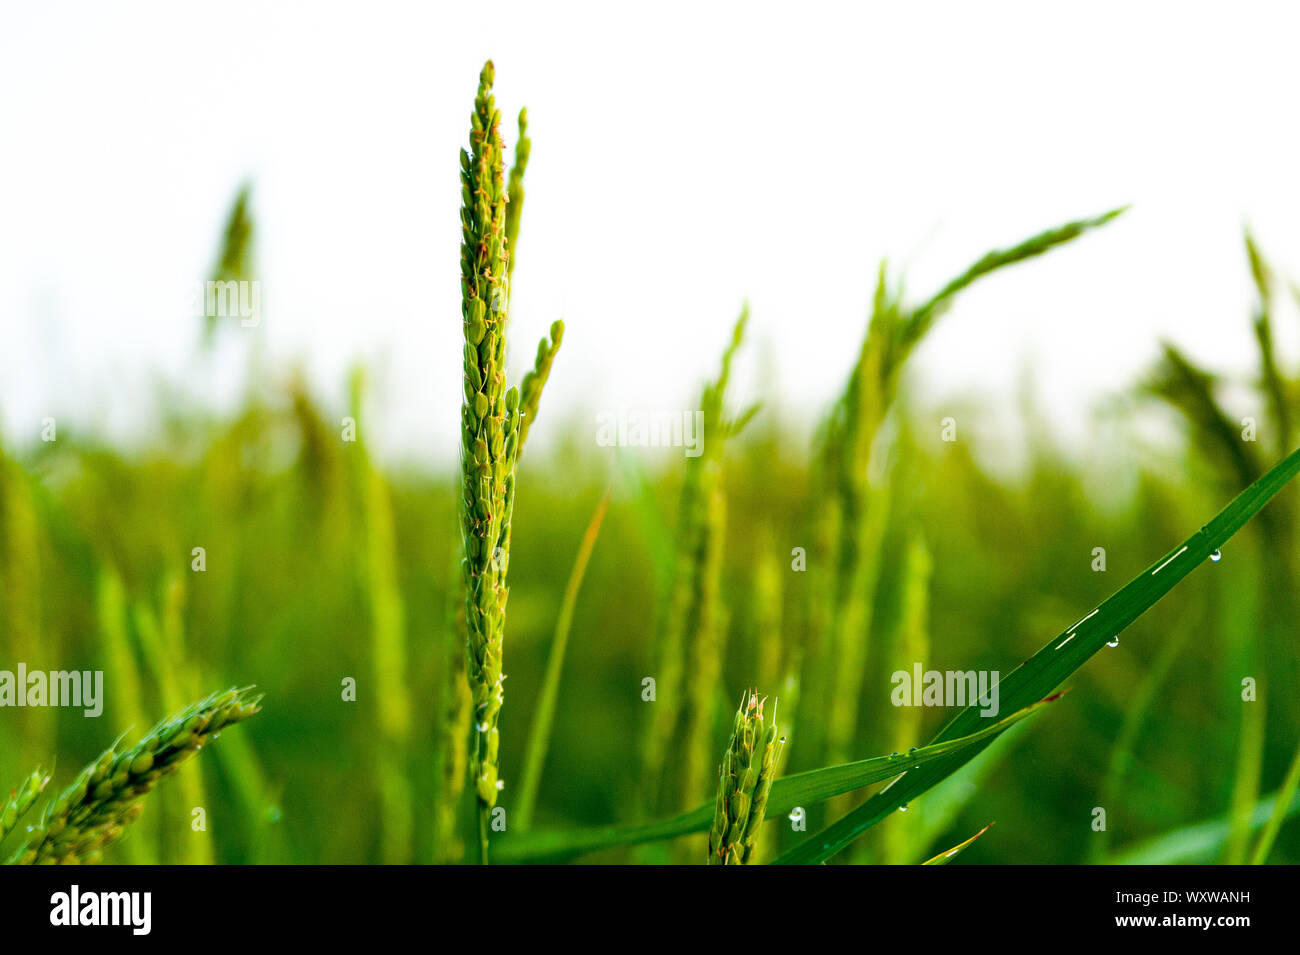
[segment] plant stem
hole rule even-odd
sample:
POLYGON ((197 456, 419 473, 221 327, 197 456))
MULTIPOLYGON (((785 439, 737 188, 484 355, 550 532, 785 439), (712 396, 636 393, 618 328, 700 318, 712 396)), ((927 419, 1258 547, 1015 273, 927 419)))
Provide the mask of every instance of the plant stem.
POLYGON ((532 723, 526 751, 518 801, 514 813, 515 825, 522 830, 529 828, 551 732, 564 660, 576 602, 595 543, 607 510, 613 485, 606 490, 585 532, 568 581, 557 620, 541 692, 532 723))

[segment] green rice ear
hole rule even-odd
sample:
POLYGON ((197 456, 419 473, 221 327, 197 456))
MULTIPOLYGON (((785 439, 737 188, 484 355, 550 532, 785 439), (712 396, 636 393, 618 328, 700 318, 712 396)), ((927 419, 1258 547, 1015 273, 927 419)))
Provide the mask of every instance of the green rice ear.
POLYGON ((544 337, 539 341, 533 369, 525 374, 520 385, 519 406, 521 410, 520 433, 519 443, 521 450, 526 440, 531 424, 538 412, 541 395, 550 373, 552 364, 562 341, 564 329, 563 321, 557 320, 551 324, 549 341, 544 337))
MULTIPOLYGON (((261 698, 248 687, 215 693, 160 722, 134 746, 121 748, 121 737, 82 771, 73 783, 52 801, 22 847, 8 861, 20 864, 82 863, 99 861, 103 849, 121 837, 125 828, 140 817, 143 807, 142 799, 160 779, 171 774, 217 736, 221 730, 261 712, 261 698)), ((49 778, 30 777, 15 799, 26 799, 28 809, 49 778)))
POLYGON ((759 698, 756 691, 750 690, 743 696, 734 720, 732 736, 720 767, 713 821, 708 840, 708 865, 740 865, 749 863, 755 848, 775 775, 778 756, 783 740, 778 741, 774 700, 772 718, 764 719, 764 707, 767 701, 759 698))
POLYGON ((512 277, 515 265, 519 228, 524 198, 523 181, 531 151, 531 141, 527 136, 527 109, 521 109, 518 118, 518 138, 515 148, 515 159, 509 174, 505 227, 507 245, 509 256, 507 263, 507 278, 512 277))
POLYGON ((0 840, 4 839, 24 816, 44 790, 50 781, 50 775, 38 766, 12 793, 8 801, 0 805, 0 840))

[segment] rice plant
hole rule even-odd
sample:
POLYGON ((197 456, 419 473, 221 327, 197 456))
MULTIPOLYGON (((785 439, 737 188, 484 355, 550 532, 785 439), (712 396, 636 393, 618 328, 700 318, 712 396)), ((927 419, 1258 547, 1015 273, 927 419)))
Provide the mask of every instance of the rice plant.
MULTIPOLYGON (((1255 426, 1273 453, 1285 453, 1297 436, 1292 407, 1300 389, 1300 371, 1286 372, 1275 348, 1274 324, 1280 280, 1249 231, 1244 237, 1245 257, 1257 296, 1251 326, 1258 356, 1257 374, 1248 384, 1255 405, 1264 411, 1261 422, 1231 414, 1219 397, 1227 377, 1200 366, 1172 342, 1164 342, 1161 359, 1144 382, 1144 392, 1173 408, 1188 424, 1196 451, 1218 472, 1224 484, 1252 481, 1262 472, 1266 452, 1259 450, 1255 426)), ((1300 653, 1292 636, 1300 605, 1293 582, 1298 568, 1295 555, 1300 536, 1300 511, 1288 500, 1260 515, 1258 540, 1262 571, 1257 581, 1262 626, 1243 628, 1230 653, 1235 673, 1259 673, 1268 645, 1289 661, 1289 673, 1274 680, 1274 691, 1284 684, 1291 693, 1300 688, 1300 653)), ((1230 806, 1231 825, 1224 852, 1225 861, 1235 864, 1265 861, 1282 820, 1280 815, 1272 821, 1251 849, 1251 812, 1259 799, 1268 721, 1285 715, 1267 704, 1272 695, 1260 692, 1265 702, 1241 707, 1230 806)), ((1277 810, 1282 813, 1299 783, 1294 768, 1300 761, 1300 745, 1296 743, 1277 810)))
MULTIPOLYGON (((601 457, 579 419, 556 418, 556 454, 523 454, 566 329, 555 321, 532 353, 515 353, 511 290, 536 127, 521 109, 509 156, 489 62, 481 71, 461 161, 458 459, 443 469, 385 459, 367 424, 382 414, 379 369, 359 365, 339 401, 293 369, 271 374, 250 331, 243 405, 215 413, 162 397, 160 437, 126 447, 69 427, 55 443, 9 433, 0 454, 0 648, 7 659, 102 667, 111 688, 105 710, 114 728, 141 727, 153 709, 176 712, 132 744, 123 736, 61 790, 50 792, 54 752, 92 754, 89 725, 47 707, 4 710, 0 771, 18 783, 0 795, 0 839, 10 862, 646 862, 705 864, 1018 861, 1025 851, 1059 862, 1295 862, 1300 773, 1292 699, 1300 677, 1294 634, 1300 507, 1282 490, 1300 470, 1300 376, 1279 346, 1287 283, 1248 236, 1245 259, 1256 293, 1248 323, 1259 360, 1244 381, 1259 440, 1248 440, 1228 387, 1244 383, 1168 344, 1140 389, 1187 424, 1187 455, 1136 459, 1132 492, 1103 515, 1079 471, 1030 426, 1024 479, 1001 479, 965 443, 936 451, 917 437, 933 409, 909 378, 909 363, 978 280, 1098 232, 1123 210, 1072 222, 984 256, 928 297, 914 297, 898 270, 880 265, 861 342, 819 369, 834 397, 803 433, 782 415, 776 373, 759 365, 763 437, 746 428, 759 408, 735 397, 752 353, 766 347, 744 308, 726 337, 692 336, 683 346, 716 354, 713 377, 692 387, 706 438, 699 458, 601 457), (1030 655, 998 683, 1001 711, 894 709, 880 690, 883 675, 937 655, 1011 663, 1030 655), (238 673, 275 693, 276 718, 217 746, 215 773, 184 772, 143 810, 146 794, 227 727, 261 708, 250 689, 185 702, 238 673), (1102 601, 1101 577, 1059 569, 1081 528, 1106 538, 1125 584, 1102 601), (1123 807, 1089 843, 1069 837, 1080 800, 1123 807), (182 825, 190 806, 221 805, 223 826, 202 835, 182 825), (1261 706, 1234 707, 1242 673, 1259 677, 1261 706), (203 571, 185 564, 198 546, 208 553, 203 571), (506 659, 515 675, 504 722, 506 659), (340 441, 340 415, 363 427, 340 441), (1124 632, 1125 652, 1102 654, 1124 632)), ((238 187, 208 277, 225 283, 257 276, 252 190, 238 187)), ((240 340, 206 312, 196 330, 200 366, 240 340)))
MULTIPOLYGON (((261 696, 253 696, 249 688, 216 693, 164 719, 133 746, 122 748, 120 739, 83 770, 70 785, 48 803, 38 823, 29 827, 26 839, 7 861, 17 864, 81 864, 101 861, 103 850, 123 836, 125 829, 139 818, 144 808, 142 797, 151 791, 160 779, 174 773, 206 745, 217 739, 221 731, 260 712, 261 696)), ((27 778, 16 797, 4 808, 4 819, 16 819, 28 810, 48 779, 38 771, 27 778)), ((11 822, 5 826, 4 834, 14 827, 11 822)))
POLYGON ((921 304, 909 307, 883 262, 879 268, 867 332, 842 392, 825 419, 818 435, 812 500, 817 502, 808 522, 814 527, 814 588, 808 592, 811 603, 805 702, 823 709, 798 718, 808 730, 800 749, 807 759, 842 760, 857 728, 859 699, 871 627, 882 540, 888 520, 888 498, 883 474, 873 477, 871 465, 882 453, 876 439, 895 401, 905 364, 961 292, 987 274, 1046 253, 1114 220, 1123 210, 1117 209, 1097 217, 1075 221, 1041 233, 1010 248, 991 251, 921 304))
MULTIPOLYGON (((500 117, 493 94, 494 68, 490 60, 482 70, 471 123, 470 149, 461 153, 462 203, 462 315, 464 331, 464 400, 461 418, 461 534, 464 545, 463 576, 467 630, 467 674, 472 696, 473 742, 470 763, 478 807, 480 861, 487 862, 489 816, 505 783, 499 777, 499 716, 504 697, 502 664, 511 527, 515 490, 515 466, 562 334, 562 324, 553 324, 551 340, 540 343, 536 363, 519 388, 506 388, 506 327, 508 322, 510 237, 506 212, 509 196, 504 170, 504 146, 499 129, 500 117)), ((515 192, 522 197, 522 162, 515 192)))
MULTIPOLYGON (((853 791, 872 781, 897 777, 894 782, 821 831, 809 836, 773 861, 777 864, 818 864, 843 851, 869 830, 966 764, 1011 725, 1060 698, 1060 694, 1044 697, 1071 675, 1213 554, 1300 472, 1300 453, 1298 449, 1245 489, 1203 527, 1151 565, 1092 611, 1084 614, 998 683, 1002 707, 1015 712, 991 726, 981 715, 982 703, 968 705, 927 745, 884 757, 817 770, 777 780, 769 797, 773 814, 853 791), (809 797, 802 802, 788 802, 787 788, 809 797)), ((577 833, 531 834, 513 841, 511 859, 556 857, 616 845, 672 838, 708 827, 710 816, 707 806, 662 822, 577 833)))
POLYGON ((689 459, 678 505, 678 525, 671 590, 666 599, 666 614, 656 642, 656 698, 645 727, 642 745, 643 794, 649 811, 672 802, 689 805, 703 794, 713 757, 711 733, 714 701, 724 653, 725 628, 720 589, 725 527, 725 492, 722 479, 726 438, 742 429, 749 413, 730 419, 725 402, 733 360, 743 340, 749 314, 747 306, 737 318, 716 379, 705 386, 700 399, 704 445, 701 455, 689 459), (676 741, 684 747, 684 768, 680 777, 669 780, 667 756, 676 741))

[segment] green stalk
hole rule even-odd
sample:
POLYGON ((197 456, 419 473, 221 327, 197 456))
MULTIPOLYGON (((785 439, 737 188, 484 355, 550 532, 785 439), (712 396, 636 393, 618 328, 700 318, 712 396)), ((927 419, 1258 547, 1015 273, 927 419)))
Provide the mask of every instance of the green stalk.
MULTIPOLYGON (((145 659, 166 708, 175 711, 182 707, 184 698, 192 692, 178 651, 179 635, 173 634, 171 645, 153 610, 144 602, 137 602, 134 609, 135 627, 145 659)), ((207 805, 203 776, 197 768, 178 774, 173 801, 170 797, 166 803, 169 808, 181 805, 172 829, 181 833, 179 859, 181 864, 208 865, 215 861, 211 832, 205 831, 195 832, 189 829, 190 813, 193 808, 207 805)))
MULTIPOLYGON (((145 723, 140 671, 128 632, 126 597, 120 577, 113 568, 106 566, 100 569, 96 592, 96 616, 108 671, 112 676, 115 688, 113 714, 127 728, 143 727, 145 723)), ((135 839, 129 840, 122 849, 129 864, 156 864, 160 862, 158 820, 152 818, 145 823, 135 839)))
POLYGON ((725 654, 727 613, 722 604, 720 589, 726 517, 726 500, 722 489, 715 485, 707 505, 705 530, 699 561, 701 572, 696 582, 695 608, 690 631, 692 636, 687 693, 688 708, 685 741, 685 768, 683 790, 683 807, 694 805, 705 793, 712 770, 716 766, 713 745, 715 707, 725 654))
POLYGON ((755 670, 758 677, 758 686, 779 687, 782 677, 783 648, 782 627, 782 585, 780 565, 776 557, 776 546, 771 527, 765 525, 760 534, 754 588, 754 600, 755 670))
MULTIPOLYGON (((394 526, 389 488, 371 459, 365 439, 360 437, 355 446, 354 478, 361 499, 366 543, 362 581, 368 599, 371 621, 371 663, 376 689, 374 719, 378 745, 374 746, 381 811, 381 858, 385 864, 404 864, 410 862, 414 823, 413 797, 406 767, 410 742, 411 708, 407 687, 406 609, 398 580, 394 526)), ((359 369, 352 378, 352 411, 355 420, 361 420, 364 382, 359 369)))
MULTIPOLYGON (((41 517, 37 510, 32 479, 14 460, 7 458, 0 446, 0 610, 0 617, 7 632, 9 661, 24 661, 33 666, 39 657, 59 659, 58 629, 44 625, 42 607, 42 540, 41 517)), ((22 763, 43 758, 53 750, 57 726, 53 709, 45 707, 20 708, 16 714, 17 757, 22 763)))
MULTIPOLYGON (((703 426, 703 447, 701 455, 688 459, 680 499, 674 569, 666 614, 658 635, 654 668, 657 689, 642 743, 642 811, 654 812, 662 805, 681 804, 662 790, 667 776, 667 757, 683 717, 688 659, 708 667, 718 649, 715 630, 704 634, 704 647, 697 647, 706 620, 716 624, 715 608, 704 614, 705 600, 718 592, 716 577, 721 563, 708 564, 707 559, 720 545, 723 501, 717 491, 721 481, 721 460, 726 437, 736 426, 725 419, 725 394, 734 355, 741 344, 749 313, 746 305, 735 324, 730 341, 723 354, 718 378, 704 389, 701 402, 703 426), (712 551, 708 541, 711 526, 717 538, 712 551)), ((709 699, 695 698, 711 714, 715 686, 708 686, 709 699)), ((683 789, 681 797, 688 802, 699 794, 683 789)), ((695 674, 696 686, 702 688, 707 677, 695 674)), ((707 762, 713 758, 706 753, 702 758, 707 762)))
MULTIPOLYGON (((459 827, 461 803, 468 771, 468 758, 471 723, 472 697, 466 674, 466 657, 467 635, 463 603, 452 597, 457 588, 453 585, 448 588, 445 632, 447 639, 442 642, 440 711, 441 717, 436 762, 438 793, 435 810, 434 861, 443 864, 463 861, 464 849, 459 827)), ((453 568, 459 578, 459 568, 453 568)))
POLYGON ((537 793, 550 738, 568 639, 577 599, 594 546, 607 510, 613 486, 605 491, 584 534, 568 580, 557 619, 540 695, 534 713, 524 760, 519 796, 515 810, 515 822, 520 831, 530 828, 537 793))
MULTIPOLYGON (((904 559, 903 590, 892 671, 910 671, 913 663, 927 660, 930 651, 929 628, 929 583, 933 567, 930 553, 922 536, 917 531, 908 542, 904 559)), ((911 814, 890 819, 883 829, 883 861, 887 864, 905 864, 915 857, 915 852, 925 848, 918 837, 924 826, 911 814)), ((894 716, 891 743, 894 750, 899 751, 921 736, 922 707, 900 707, 894 716)))
POLYGON ((1261 676, 1258 685, 1260 701, 1242 704, 1237 754, 1229 811, 1230 827, 1225 849, 1224 863, 1231 865, 1241 865, 1246 863, 1249 851, 1250 819, 1251 813, 1258 800, 1263 764, 1266 719, 1265 708, 1264 681, 1261 676))

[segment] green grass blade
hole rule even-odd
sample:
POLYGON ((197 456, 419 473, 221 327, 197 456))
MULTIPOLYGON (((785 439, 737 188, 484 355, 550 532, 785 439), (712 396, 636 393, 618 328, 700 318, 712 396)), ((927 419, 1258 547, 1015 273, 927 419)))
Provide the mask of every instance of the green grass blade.
POLYGON ((529 828, 550 737, 570 628, 579 591, 609 503, 612 490, 612 484, 605 492, 584 534, 564 594, 549 654, 541 691, 532 722, 524 760, 519 799, 514 814, 517 826, 523 831, 529 828))
MULTIPOLYGON (((140 669, 128 628, 127 595, 120 576, 114 567, 105 564, 99 569, 96 590, 96 617, 108 672, 117 689, 112 701, 112 712, 121 724, 135 730, 143 730, 145 726, 142 683, 140 669)), ((152 816, 141 821, 134 838, 123 843, 123 855, 127 864, 157 864, 162 861, 160 857, 159 818, 152 816)))
MULTIPOLYGON (((1110 806, 1118 802, 1124 777, 1134 758, 1133 752, 1138 738, 1158 693, 1178 657, 1194 632, 1192 626, 1184 625, 1176 628, 1174 635, 1161 651, 1151 668, 1131 694, 1131 701, 1125 712, 1123 722, 1112 746, 1097 805, 1110 806)), ((1091 843, 1090 861, 1096 865, 1109 850, 1110 830, 1105 829, 1095 833, 1091 843)))
MULTIPOLYGON (((876 757, 779 778, 773 784, 765 812, 769 820, 788 813, 796 807, 805 807, 892 777, 986 742, 1021 720, 1059 698, 1058 694, 1026 707, 966 737, 941 741, 905 754, 876 757)), ((616 846, 652 842, 707 830, 712 822, 714 805, 707 804, 675 817, 650 823, 627 826, 612 826, 574 832, 553 831, 519 834, 500 840, 494 854, 499 862, 519 862, 562 858, 616 846)))
POLYGON ((945 865, 977 840, 995 824, 991 822, 971 837, 948 850, 937 855, 921 864, 923 865, 945 865))
POLYGON ((654 487, 647 469, 635 454, 626 453, 625 448, 615 448, 615 467, 620 484, 627 489, 626 495, 620 495, 621 499, 626 498, 651 562, 654 574, 654 593, 665 593, 671 585, 675 565, 674 540, 671 530, 671 521, 654 496, 654 487))
MULTIPOLYGON (((169 651, 163 629, 153 608, 144 601, 136 601, 133 610, 135 629, 142 652, 164 704, 169 710, 179 710, 183 707, 184 682, 179 675, 178 662, 169 651)), ((163 800, 166 817, 170 815, 170 825, 176 825, 178 820, 187 818, 192 807, 207 806, 206 790, 201 770, 193 769, 177 773, 177 781, 163 800)), ((215 857, 212 830, 191 831, 190 837, 180 841, 169 853, 175 857, 168 860, 183 864, 213 864, 215 857)))
MULTIPOLYGON (((1164 556, 1092 611, 1053 639, 998 684, 1000 705, 1005 708, 1021 707, 1048 694, 1222 546, 1300 471, 1300 450, 1296 450, 1238 495, 1208 524, 1164 556)), ((829 827, 777 858, 776 864, 817 864, 834 855, 884 818, 949 775, 984 749, 979 744, 904 776, 829 827)), ((937 742, 970 734, 982 720, 978 703, 963 710, 935 737, 937 742)))
MULTIPOLYGON (((1228 840, 1232 824, 1231 815, 1227 815, 1171 831, 1107 858, 1107 865, 1161 865, 1211 862, 1228 840)), ((1251 829, 1258 829, 1279 813, 1284 819, 1300 814, 1300 794, 1292 793, 1289 801, 1281 797, 1282 793, 1275 793, 1257 802, 1250 815, 1251 829)))
POLYGON ((1258 865, 1266 861, 1281 826, 1288 814, 1288 807, 1295 807, 1297 790, 1300 786, 1300 747, 1297 748, 1283 783, 1277 794, 1273 812, 1260 837, 1251 858, 1251 864, 1258 865))
POLYGON ((1230 865, 1244 865, 1248 860, 1252 812, 1259 799, 1264 752, 1266 712, 1264 707, 1254 703, 1242 707, 1234 779, 1230 802, 1230 814, 1231 824, 1223 861, 1230 865))

